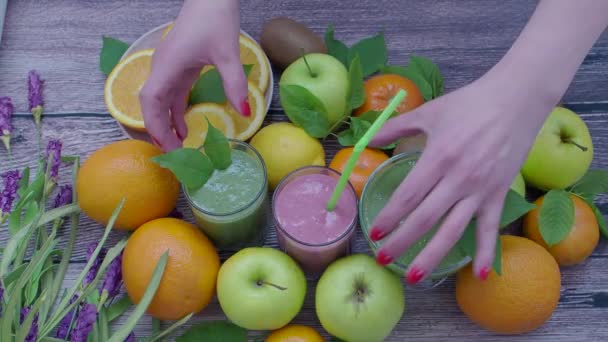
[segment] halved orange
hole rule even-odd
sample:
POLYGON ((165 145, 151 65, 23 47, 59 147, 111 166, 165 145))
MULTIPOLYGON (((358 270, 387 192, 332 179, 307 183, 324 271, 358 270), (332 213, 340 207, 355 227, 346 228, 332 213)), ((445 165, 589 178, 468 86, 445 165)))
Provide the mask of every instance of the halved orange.
POLYGON ((223 105, 212 103, 201 103, 191 107, 185 114, 185 119, 188 130, 188 134, 186 138, 183 142, 183 146, 186 147, 197 148, 203 145, 208 131, 208 124, 207 120, 216 128, 222 132, 227 138, 235 138, 235 127, 231 116, 223 105))
POLYGON ((227 111, 235 125, 235 137, 239 140, 245 141, 252 137, 260 128, 262 125, 266 115, 266 101, 264 95, 254 82, 250 81, 248 83, 248 97, 251 110, 251 114, 249 117, 245 117, 238 112, 228 101, 224 105, 227 111))
POLYGON ((120 123, 130 128, 140 131, 145 131, 143 116, 139 100, 139 93, 149 76, 154 49, 145 49, 134 52, 116 65, 106 80, 104 91, 104 99, 109 113, 120 123))

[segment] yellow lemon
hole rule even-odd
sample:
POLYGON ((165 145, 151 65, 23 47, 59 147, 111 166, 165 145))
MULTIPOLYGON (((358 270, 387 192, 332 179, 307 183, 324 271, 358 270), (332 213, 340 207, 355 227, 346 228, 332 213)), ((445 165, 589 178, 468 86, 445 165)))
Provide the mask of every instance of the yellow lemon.
POLYGON ((190 108, 185 114, 185 119, 188 129, 188 134, 183 142, 183 146, 186 147, 198 148, 204 143, 208 130, 208 124, 207 120, 216 128, 222 132, 227 138, 235 138, 235 126, 230 114, 225 107, 219 104, 211 103, 201 103, 190 108))
POLYGON ((105 82, 104 95, 106 105, 109 112, 117 121, 126 126, 139 131, 145 131, 145 127, 139 99, 139 95, 140 91, 150 74, 151 62, 154 49, 143 49, 132 54, 117 64, 109 75, 105 82))
POLYGON ((269 183, 272 189, 276 188, 281 179, 291 172, 301 167, 313 165, 325 166, 325 153, 322 145, 318 140, 308 135, 303 129, 298 127, 291 123, 285 122, 274 123, 264 127, 252 138, 250 143, 262 156, 267 168, 268 173, 269 183))

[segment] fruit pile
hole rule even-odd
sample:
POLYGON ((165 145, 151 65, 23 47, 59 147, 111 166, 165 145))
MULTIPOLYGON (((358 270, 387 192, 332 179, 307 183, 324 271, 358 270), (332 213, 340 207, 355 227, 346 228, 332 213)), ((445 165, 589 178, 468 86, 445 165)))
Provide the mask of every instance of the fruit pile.
MULTIPOLYGON (((207 308, 215 297, 229 322, 205 322, 188 329, 177 341, 200 341, 212 336, 228 341, 246 341, 248 330, 267 331, 265 341, 324 341, 319 331, 293 323, 310 289, 301 266, 290 255, 271 247, 247 247, 233 253, 223 263, 211 237, 175 212, 183 180, 198 171, 193 160, 180 160, 185 166, 178 171, 158 161, 164 153, 150 142, 133 139, 111 143, 94 152, 84 161, 75 181, 78 208, 92 220, 131 235, 111 251, 116 255, 124 248, 120 270, 129 299, 154 319, 176 321, 176 327, 207 308)), ((211 177, 221 146, 229 138, 250 142, 265 163, 270 190, 297 168, 326 164, 327 153, 319 140, 335 136, 343 148, 332 157, 328 167, 342 172, 357 143, 397 91, 406 90, 407 97, 392 115, 402 115, 443 94, 443 79, 436 65, 424 57, 412 56, 407 67, 388 65, 386 44, 381 33, 348 46, 334 37, 334 27, 329 27, 323 39, 303 25, 288 18, 273 18, 264 27, 259 44, 244 34, 240 35, 241 59, 248 78, 252 116, 244 119, 226 100, 219 75, 213 67, 204 67, 188 98, 186 147, 200 147, 212 141, 217 150, 209 149, 202 165, 209 171, 203 183, 211 177), (272 123, 262 128, 267 109, 266 94, 272 86, 270 62, 282 70, 278 96, 289 122, 272 123)), ((556 309, 561 287, 560 268, 584 262, 597 246, 600 235, 608 236, 605 219, 594 204, 595 196, 608 192, 608 172, 589 168, 593 159, 593 144, 585 123, 573 111, 557 106, 546 120, 512 188, 524 198, 529 187, 543 192, 523 218, 523 236, 501 235, 497 249, 500 272, 492 271, 485 282, 474 276, 470 264, 457 272, 455 296, 460 309, 472 321, 486 329, 503 334, 518 334, 532 331, 545 323, 556 309)), ((388 337, 405 313, 405 295, 400 275, 378 265, 370 254, 357 253, 334 260, 321 274, 314 290, 315 312, 323 328, 337 339, 353 342, 379 342, 388 337)), ((144 49, 124 56, 127 44, 105 37, 100 62, 107 76, 105 97, 109 113, 128 130, 146 132, 137 93, 148 77, 154 49, 144 49)), ((424 136, 418 136, 396 145, 364 149, 349 179, 358 197, 373 171, 390 158, 390 154, 424 150, 424 136)), ((162 34, 164 40, 172 28, 169 24, 162 34)))

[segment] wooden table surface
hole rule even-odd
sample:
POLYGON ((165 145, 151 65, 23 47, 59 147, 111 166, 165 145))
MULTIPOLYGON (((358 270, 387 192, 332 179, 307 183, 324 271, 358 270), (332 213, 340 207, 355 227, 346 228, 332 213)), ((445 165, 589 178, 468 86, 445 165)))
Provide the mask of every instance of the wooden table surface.
MULTIPOLYGON (((127 1, 57 0, 15 0, 9 2, 0 52, 0 96, 11 96, 19 113, 14 116, 13 157, 0 148, 0 172, 33 165, 36 148, 35 127, 27 108, 26 76, 29 69, 38 69, 45 80, 46 115, 43 121, 43 139, 60 138, 64 144, 64 154, 86 156, 105 144, 125 138, 115 121, 107 113, 103 99, 104 77, 97 66, 102 34, 131 42, 150 29, 173 19, 182 1, 150 0, 127 1)), ((374 1, 350 1, 296 0, 276 1, 242 0, 242 28, 258 39, 263 22, 274 16, 286 15, 306 23, 314 30, 322 34, 329 23, 334 24, 338 38, 350 43, 384 29, 389 48, 389 62, 405 64, 410 53, 428 56, 440 66, 448 91, 466 84, 487 71, 503 54, 517 36, 534 8, 535 2, 525 0, 513 1, 416 1, 412 0, 374 1)), ((551 319, 538 330, 527 335, 507 338, 518 341, 605 341, 608 336, 608 327, 605 323, 608 316, 608 247, 603 239, 594 254, 582 265, 562 269, 562 294, 559 305, 551 319)), ((434 341, 455 340, 498 341, 506 338, 488 332, 471 323, 459 310, 455 301, 452 279, 430 292, 417 292, 406 288, 406 313, 387 341, 434 341)), ((604 34, 585 60, 563 100, 580 114, 589 126, 596 149, 593 167, 608 167, 608 36, 604 34)), ((81 222, 78 245, 67 279, 69 286, 83 265, 85 246, 101 236, 102 228, 85 217, 81 222)), ((295 321, 319 327, 313 304, 314 282, 310 282, 307 301, 295 321)), ((216 301, 192 321, 223 318, 216 301)), ((280 109, 276 89, 267 122, 286 120, 280 109)), ((151 318, 146 316, 137 327, 136 336, 146 336, 150 332, 151 318)), ((330 140, 326 145, 329 161, 338 144, 330 140)), ((370 253, 360 235, 355 250, 370 253)), ((0 231, 0 245, 5 245, 8 235, 4 226, 0 231)), ((604 214, 608 214, 608 201, 600 201, 599 205, 604 214)), ((64 167, 61 183, 68 182, 69 169, 64 167)), ((115 242, 123 235, 114 232, 109 243, 115 242)), ((273 234, 267 244, 277 246, 273 234)), ((182 199, 180 206, 190 220, 182 199)))

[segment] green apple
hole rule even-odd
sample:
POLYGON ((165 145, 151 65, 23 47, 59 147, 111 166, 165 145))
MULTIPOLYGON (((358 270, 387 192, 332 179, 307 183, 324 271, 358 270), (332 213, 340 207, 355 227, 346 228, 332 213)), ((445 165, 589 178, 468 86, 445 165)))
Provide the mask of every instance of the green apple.
POLYGON ((382 341, 389 335, 401 318, 405 309, 405 298, 401 279, 390 270, 379 265, 371 256, 364 254, 354 254, 335 261, 325 270, 318 282, 316 290, 316 313, 324 329, 331 334, 341 339, 351 342, 371 342, 382 341))
POLYGON ((249 330, 272 330, 280 328, 289 323, 300 311, 306 295, 306 278, 299 265, 288 255, 276 249, 267 247, 249 247, 239 251, 226 260, 220 268, 217 281, 217 294, 219 303, 226 316, 235 324, 249 330))
POLYGON ((584 175, 590 166, 594 153, 592 140, 587 125, 577 114, 563 107, 556 107, 547 118, 537 136, 522 169, 523 176, 527 184, 541 190, 562 189, 572 185, 584 175))
POLYGON ((516 176, 510 188, 519 194, 523 197, 527 196, 526 195, 526 185, 523 177, 520 171, 516 176))
POLYGON ((282 73, 280 81, 280 85, 297 85, 305 88, 323 103, 328 116, 328 120, 331 126, 344 118, 347 108, 348 93, 350 88, 349 77, 346 67, 337 59, 331 55, 320 53, 310 53, 301 57, 288 66, 282 73))

